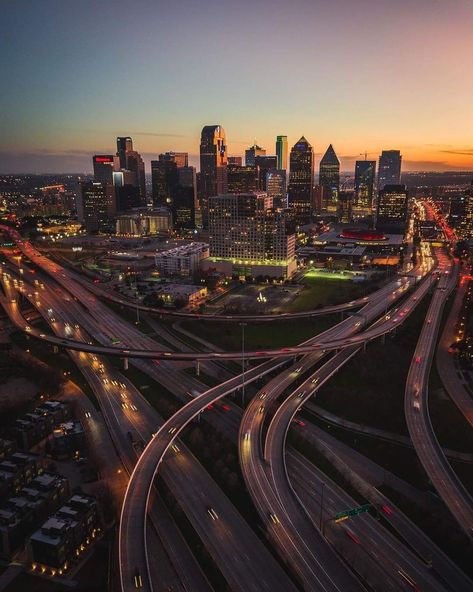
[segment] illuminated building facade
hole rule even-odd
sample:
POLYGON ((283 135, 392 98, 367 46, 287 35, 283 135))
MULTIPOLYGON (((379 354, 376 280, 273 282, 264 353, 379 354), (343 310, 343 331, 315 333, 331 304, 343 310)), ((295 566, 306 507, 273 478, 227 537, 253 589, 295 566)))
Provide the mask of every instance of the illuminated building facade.
POLYGON ((250 276, 267 275, 274 277, 290 277, 296 268, 295 255, 295 235, 287 233, 285 213, 272 207, 272 200, 264 191, 244 194, 228 194, 210 198, 209 203, 209 234, 210 256, 206 267, 223 271, 228 275, 250 276))
POLYGON ((378 193, 377 214, 377 226, 385 224, 389 225, 394 224, 404 227, 407 221, 408 211, 408 193, 405 185, 387 185, 378 193))
POLYGON ((81 191, 77 200, 77 212, 79 221, 83 224, 87 232, 95 232, 105 230, 109 224, 116 211, 115 193, 112 185, 94 182, 86 182, 81 184, 81 191))
POLYGON ((257 170, 255 166, 245 166, 229 164, 227 168, 227 173, 228 185, 227 189, 228 193, 246 193, 256 191, 258 188, 257 170))
POLYGON ((119 159, 119 164, 121 170, 130 172, 130 184, 139 188, 140 201, 143 206, 146 202, 146 192, 145 169, 144 163, 142 157, 137 151, 133 149, 133 142, 131 137, 117 137, 117 155, 119 159))
POLYGON ((363 161, 356 161, 355 168, 355 182, 354 207, 371 212, 373 207, 374 188, 376 172, 376 161, 361 160, 363 161))
POLYGON ((267 174, 269 170, 277 168, 277 156, 259 155, 255 157, 255 164, 257 172, 258 182, 258 191, 266 191, 267 174))
POLYGON ((294 219, 299 223, 305 223, 310 221, 312 216, 312 202, 314 157, 312 147, 303 135, 293 147, 290 154, 290 168, 288 194, 288 207, 293 211, 294 219))
POLYGON ((119 157, 112 155, 94 155, 93 158, 94 181, 104 183, 113 184, 113 173, 119 170, 119 157))

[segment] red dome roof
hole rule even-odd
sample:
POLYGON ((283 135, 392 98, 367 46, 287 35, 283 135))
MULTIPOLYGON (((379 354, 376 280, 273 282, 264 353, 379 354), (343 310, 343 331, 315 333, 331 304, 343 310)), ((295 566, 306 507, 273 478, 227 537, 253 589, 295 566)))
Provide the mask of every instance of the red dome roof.
POLYGON ((383 233, 372 230, 356 229, 344 229, 340 235, 343 238, 368 241, 373 241, 386 240, 386 237, 383 233))

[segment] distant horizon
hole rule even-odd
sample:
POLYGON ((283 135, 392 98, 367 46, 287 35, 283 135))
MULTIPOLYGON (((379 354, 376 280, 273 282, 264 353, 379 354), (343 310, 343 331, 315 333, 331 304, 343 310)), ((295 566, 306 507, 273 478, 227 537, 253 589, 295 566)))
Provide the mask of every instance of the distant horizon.
POLYGON ((146 162, 167 150, 188 151, 195 167, 202 126, 220 124, 225 129, 229 155, 239 154, 255 140, 273 154, 276 135, 287 135, 289 148, 304 134, 319 155, 332 143, 345 169, 351 169, 354 159, 366 153, 377 159, 382 149, 400 149, 404 157, 404 171, 450 171, 473 170, 473 146, 471 127, 473 82, 469 73, 469 58, 473 53, 473 4, 470 0, 393 2, 389 0, 271 0, 240 0, 237 4, 218 1, 164 3, 153 0, 112 0, 71 2, 47 0, 27 4, 10 2, 3 10, 0 26, 2 84, 0 134, 0 173, 36 171, 89 171, 93 153, 115 153, 115 136, 130 135, 146 162))

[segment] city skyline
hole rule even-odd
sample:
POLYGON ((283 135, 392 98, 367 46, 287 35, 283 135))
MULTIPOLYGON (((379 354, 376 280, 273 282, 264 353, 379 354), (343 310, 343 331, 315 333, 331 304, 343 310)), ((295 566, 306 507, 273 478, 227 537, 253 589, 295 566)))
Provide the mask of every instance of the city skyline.
POLYGON ((103 15, 108 4, 113 18, 101 22, 96 3, 87 0, 77 5, 48 0, 37 6, 11 5, 4 15, 2 36, 6 43, 0 58, 3 75, 2 111, 7 115, 1 124, 0 172, 91 172, 89 154, 111 153, 116 136, 132 136, 148 167, 161 151, 189 151, 190 164, 197 165, 201 127, 218 123, 226 129, 229 155, 241 155, 255 140, 273 155, 276 135, 287 135, 290 146, 303 134, 314 148, 316 162, 331 143, 341 159, 341 170, 354 170, 354 163, 365 151, 376 160, 383 149, 400 149, 403 155, 403 170, 472 170, 473 154, 468 126, 472 84, 466 72, 473 45, 469 32, 473 16, 473 6, 467 0, 456 0, 448 4, 423 0, 396 3, 368 0, 326 2, 271 3, 271 19, 267 18, 268 2, 224 6, 215 2, 197 3, 183 2, 176 6, 143 0, 130 6, 123 1, 101 3, 103 15), (275 70, 285 83, 276 83, 275 70), (303 53, 297 41, 303 39, 303 53))

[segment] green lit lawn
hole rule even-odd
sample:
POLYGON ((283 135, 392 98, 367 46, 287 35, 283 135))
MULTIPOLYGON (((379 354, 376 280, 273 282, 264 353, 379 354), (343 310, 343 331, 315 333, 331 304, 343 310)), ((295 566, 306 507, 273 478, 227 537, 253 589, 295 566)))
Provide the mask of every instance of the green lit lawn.
POLYGON ((304 277, 301 283, 306 286, 287 308, 287 312, 299 312, 313 309, 319 307, 347 302, 362 296, 374 289, 373 283, 367 281, 358 283, 347 280, 345 275, 341 280, 338 273, 334 274, 327 280, 327 274, 323 274, 323 278, 311 272, 304 277))
MULTIPOLYGON (((282 321, 267 323, 248 323, 245 328, 245 349, 261 349, 285 347, 298 344, 332 326, 340 320, 338 316, 328 315, 310 319, 302 319, 291 321, 282 321)), ((181 323, 183 328, 228 351, 237 351, 241 349, 241 327, 236 323, 232 323, 200 321, 185 321, 181 323)))

